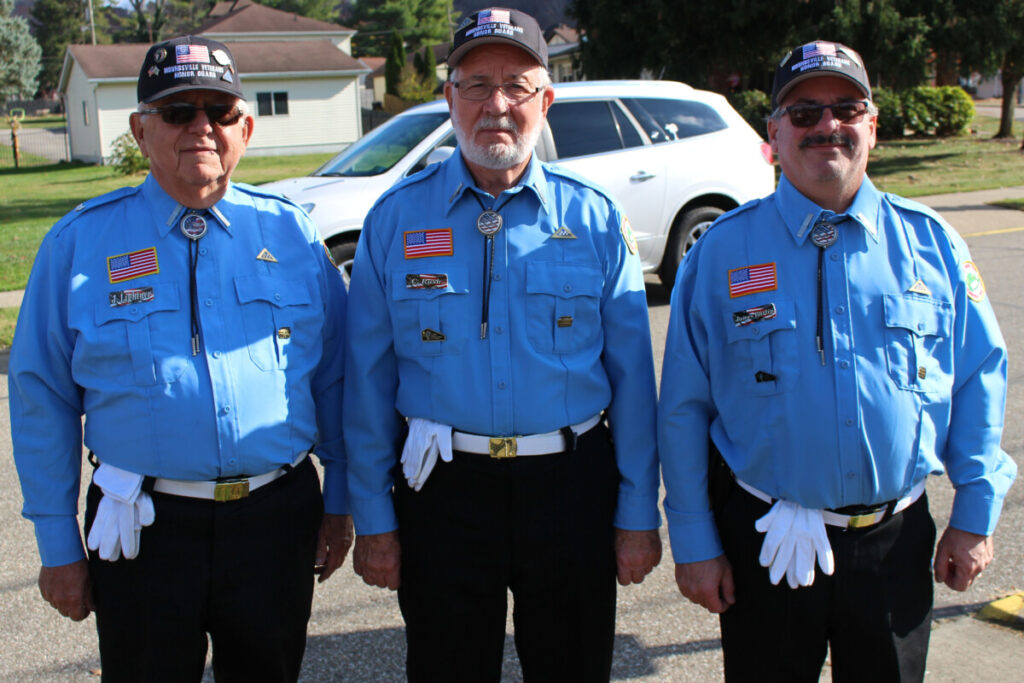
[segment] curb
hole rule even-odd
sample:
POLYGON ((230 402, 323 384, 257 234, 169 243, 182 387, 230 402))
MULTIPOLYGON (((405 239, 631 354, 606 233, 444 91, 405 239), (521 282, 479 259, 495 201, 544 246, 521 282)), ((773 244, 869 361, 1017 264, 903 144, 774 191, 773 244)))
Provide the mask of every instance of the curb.
POLYGON ((1008 627, 1024 631, 1024 592, 1020 592, 995 600, 987 604, 976 614, 976 618, 984 621, 995 622, 1008 627))

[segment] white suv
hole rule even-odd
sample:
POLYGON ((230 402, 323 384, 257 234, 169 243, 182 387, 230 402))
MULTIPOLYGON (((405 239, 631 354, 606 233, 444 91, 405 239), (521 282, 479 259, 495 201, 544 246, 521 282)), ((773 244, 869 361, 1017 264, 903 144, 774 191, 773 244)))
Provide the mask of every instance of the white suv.
MULTIPOLYGON (((547 115, 548 124, 535 150, 539 158, 573 170, 611 192, 624 207, 635 232, 645 272, 656 271, 670 288, 682 255, 718 215, 743 203, 770 193, 775 185, 770 148, 721 95, 668 81, 590 81, 554 85, 556 97, 547 115)), ((285 194, 310 213, 340 268, 349 269, 364 218, 376 199, 397 181, 451 155, 456 144, 445 101, 440 100, 409 109, 361 138, 310 176, 269 183, 263 187, 285 194)))

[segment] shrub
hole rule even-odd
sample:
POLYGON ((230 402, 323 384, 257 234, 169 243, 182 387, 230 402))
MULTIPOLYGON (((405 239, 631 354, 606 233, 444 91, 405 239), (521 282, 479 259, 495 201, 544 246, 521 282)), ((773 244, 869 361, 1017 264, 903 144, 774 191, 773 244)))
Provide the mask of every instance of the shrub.
POLYGON ((898 93, 889 89, 880 87, 873 90, 873 100, 879 110, 877 126, 878 138, 883 139, 898 139, 904 137, 906 122, 903 112, 901 99, 898 93))
POLYGON ((147 172, 149 168, 149 160, 143 155, 138 147, 133 135, 128 131, 117 137, 112 145, 113 151, 111 162, 115 169, 123 175, 133 175, 147 172))
POLYGON ((943 136, 951 136, 960 135, 964 133, 974 116, 975 111, 972 98, 961 88, 957 86, 943 86, 938 88, 939 107, 935 114, 936 126, 936 135, 943 136))
POLYGON ((938 126, 937 116, 942 104, 938 88, 926 86, 919 86, 906 91, 903 95, 903 109, 907 126, 915 135, 925 135, 934 134, 938 126))
POLYGON ((767 140, 766 118, 771 114, 770 96, 760 90, 752 89, 730 94, 728 99, 732 105, 751 127, 761 135, 763 139, 767 140))

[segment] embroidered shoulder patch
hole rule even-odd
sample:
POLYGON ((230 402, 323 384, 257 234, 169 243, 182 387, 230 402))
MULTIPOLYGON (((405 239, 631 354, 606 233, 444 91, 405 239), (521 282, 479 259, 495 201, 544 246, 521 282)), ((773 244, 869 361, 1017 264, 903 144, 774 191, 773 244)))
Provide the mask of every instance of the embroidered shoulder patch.
POLYGON ((968 261, 964 261, 962 267, 968 296, 972 301, 981 302, 986 297, 986 289, 979 270, 974 262, 968 261))
POLYGON ((629 252, 634 255, 638 255, 638 246, 629 218, 625 216, 620 226, 620 231, 629 252))

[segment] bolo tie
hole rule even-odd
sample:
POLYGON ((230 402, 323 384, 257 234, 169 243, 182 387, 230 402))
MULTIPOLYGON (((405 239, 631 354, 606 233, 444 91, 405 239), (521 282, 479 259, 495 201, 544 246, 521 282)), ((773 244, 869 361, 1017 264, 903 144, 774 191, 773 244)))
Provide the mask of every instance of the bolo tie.
POLYGON ((493 276, 495 247, 494 242, 494 237, 501 229, 504 221, 498 211, 512 201, 516 195, 514 194, 500 207, 496 206, 490 209, 486 208, 476 192, 470 191, 480 206, 482 211, 476 219, 476 229, 485 236, 484 249, 483 287, 483 297, 480 339, 486 339, 489 313, 489 300, 491 283, 493 276))
POLYGON ((196 271, 198 255, 198 241, 206 234, 208 226, 202 211, 189 210, 182 218, 179 225, 182 234, 188 239, 190 284, 190 327, 192 356, 198 355, 200 344, 200 336, 198 318, 198 307, 196 277, 196 271))
POLYGON ((825 366, 824 333, 824 292, 823 269, 825 251, 837 241, 838 235, 836 226, 848 217, 829 211, 823 211, 811 231, 810 240, 818 248, 817 271, 817 308, 816 345, 821 361, 821 365, 825 366))

